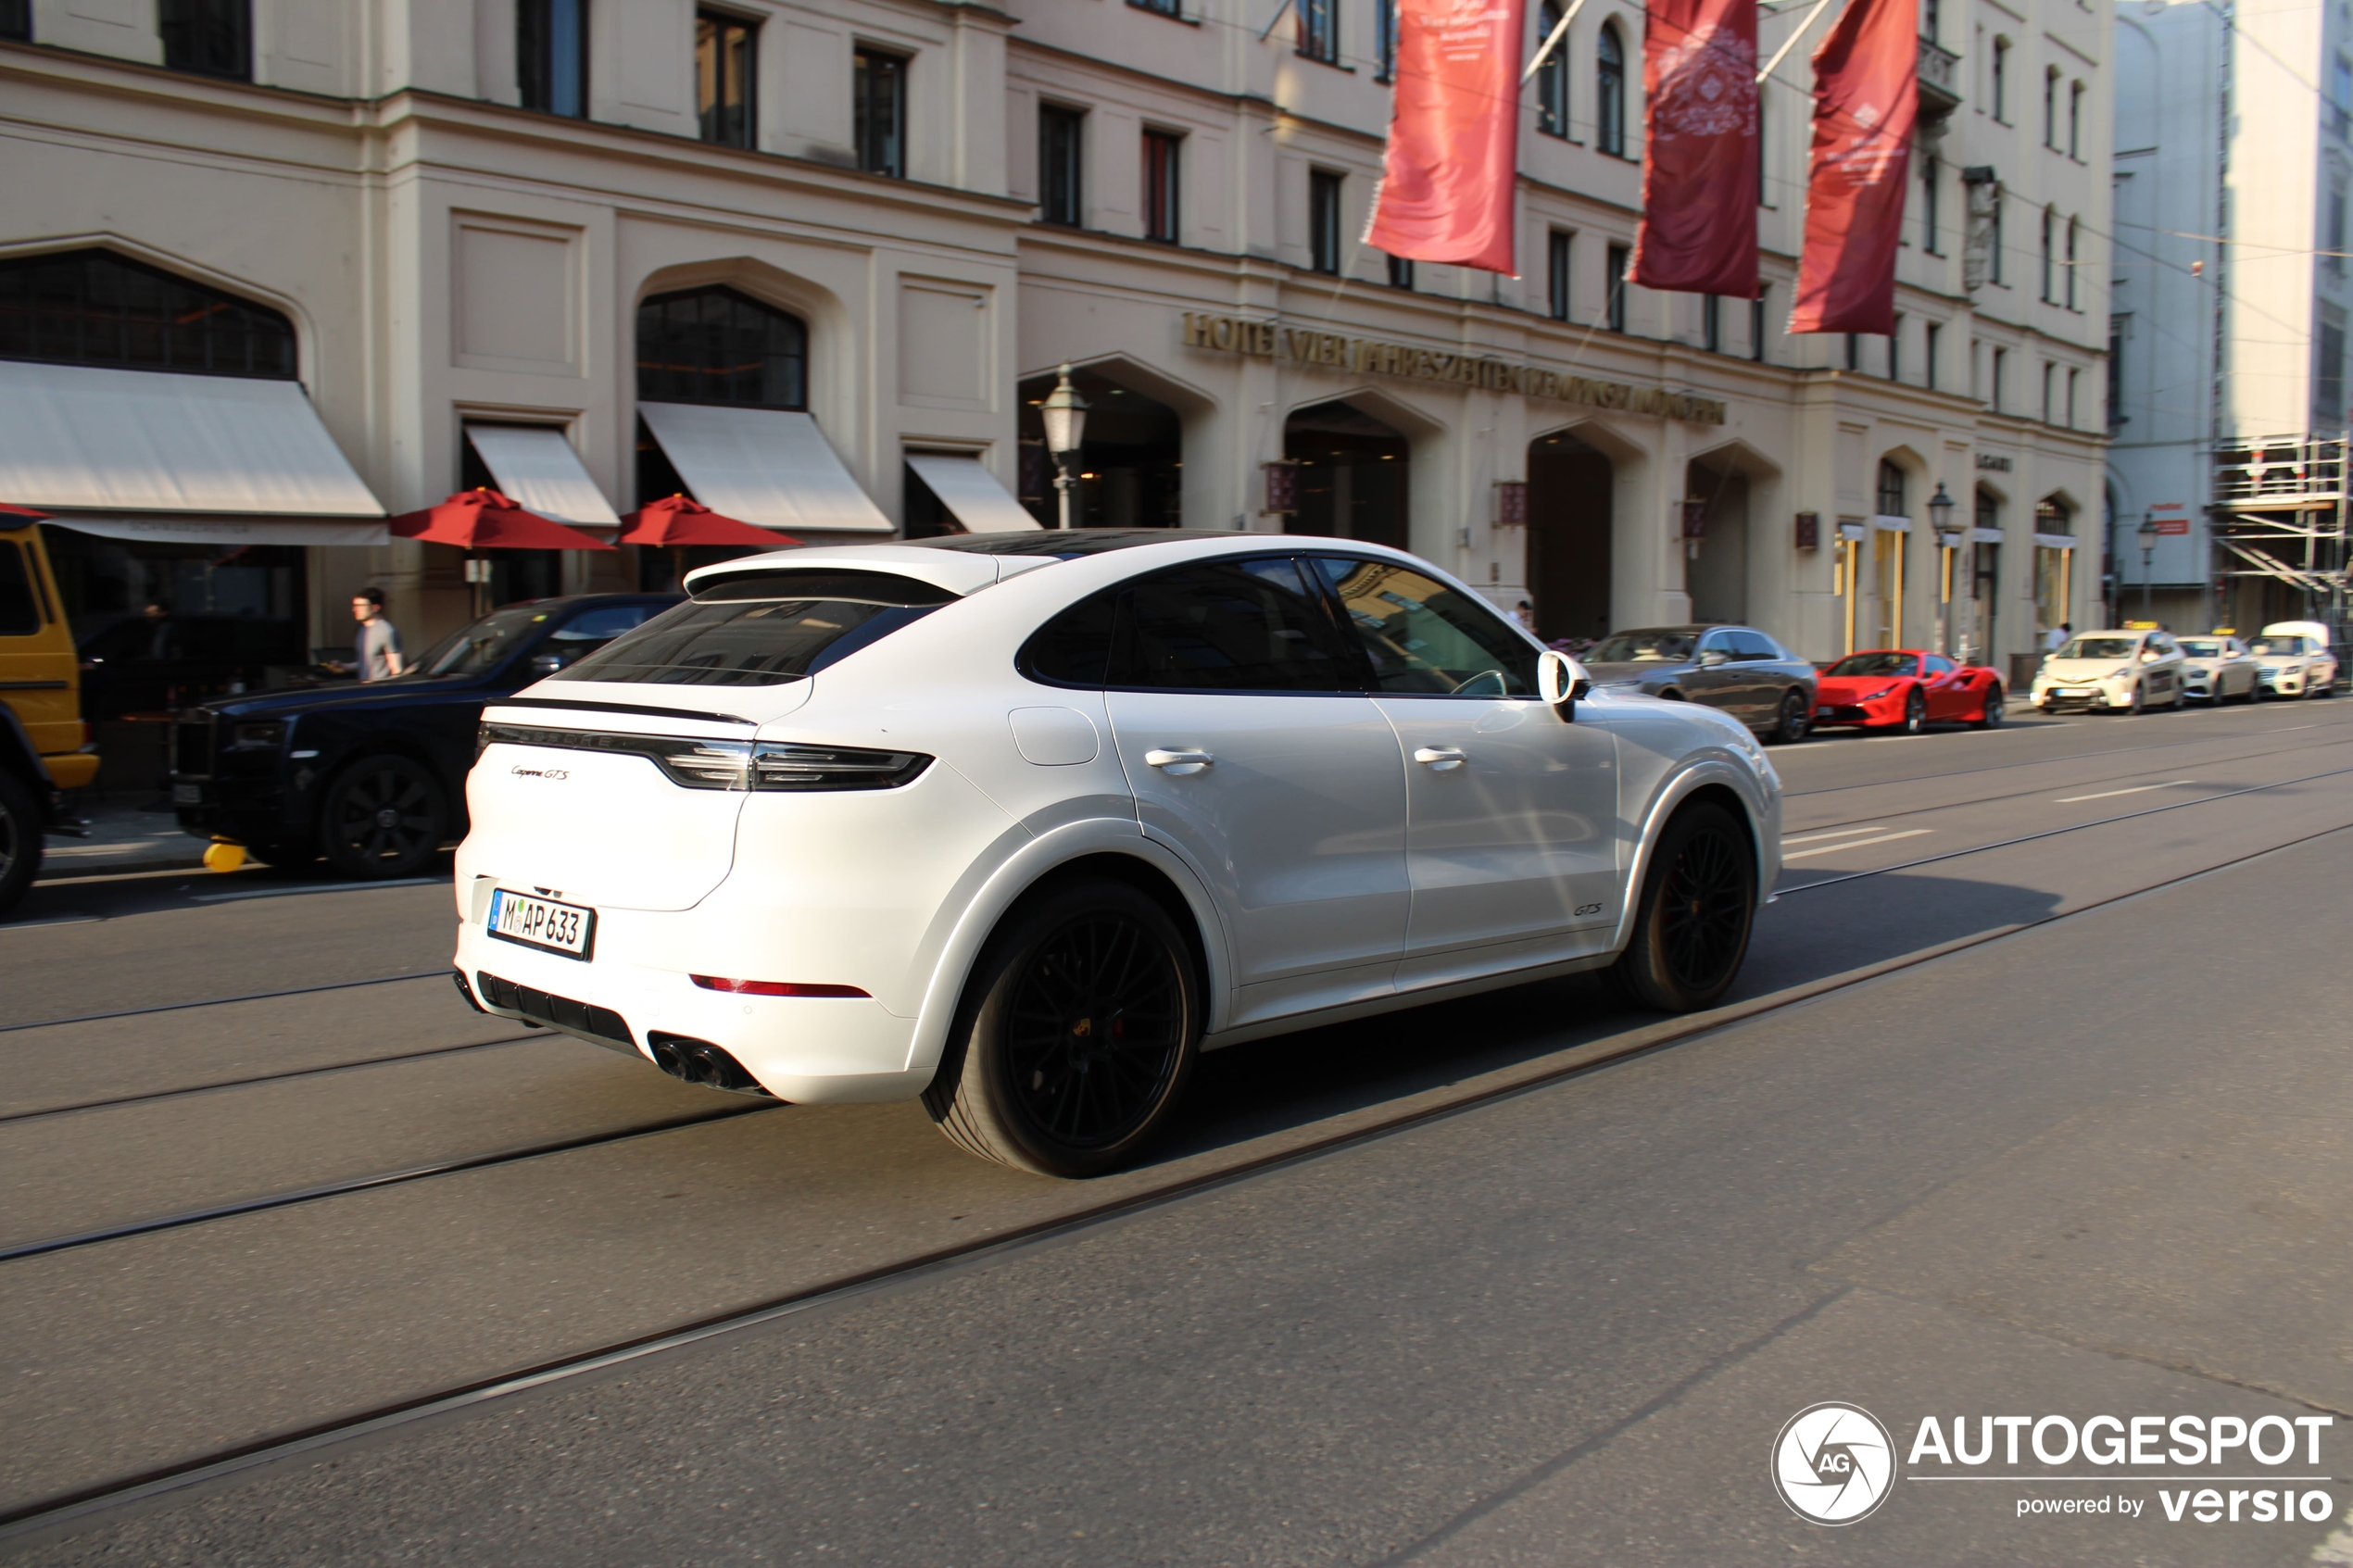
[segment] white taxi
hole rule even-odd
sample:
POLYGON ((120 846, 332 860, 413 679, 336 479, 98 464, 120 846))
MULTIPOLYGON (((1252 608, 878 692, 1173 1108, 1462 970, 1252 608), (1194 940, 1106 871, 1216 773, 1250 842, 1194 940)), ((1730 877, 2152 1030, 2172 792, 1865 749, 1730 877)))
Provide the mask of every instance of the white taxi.
POLYGON ((2043 711, 2075 709, 2138 714, 2149 707, 2180 708, 2184 696, 2183 650, 2171 635, 2160 630, 2124 629, 2087 632, 2077 634, 2045 659, 2030 689, 2032 706, 2043 711))
POLYGON ((2261 687, 2275 697, 2322 696, 2333 695, 2339 663, 2331 649, 2328 627, 2317 621, 2293 621, 2267 625, 2249 646, 2259 662, 2259 677, 2261 687))
POLYGON ((2239 637, 2219 632, 2209 636, 2187 636, 2177 639, 2184 656, 2182 679, 2185 698, 2216 706, 2231 701, 2255 702, 2261 694, 2258 661, 2239 637))

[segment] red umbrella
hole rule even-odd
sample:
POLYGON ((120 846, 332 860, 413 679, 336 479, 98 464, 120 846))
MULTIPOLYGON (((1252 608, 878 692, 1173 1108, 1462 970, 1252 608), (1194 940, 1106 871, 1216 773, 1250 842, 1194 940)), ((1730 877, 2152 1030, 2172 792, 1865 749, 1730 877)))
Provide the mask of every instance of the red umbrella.
POLYGON ((434 507, 392 518, 387 526, 394 536, 469 548, 536 548, 607 550, 612 546, 587 534, 525 509, 496 491, 484 488, 456 494, 434 507))
POLYGON ((0 502, 0 514, 37 521, 48 520, 51 515, 41 511, 0 502))
POLYGON ((719 514, 681 494, 648 504, 624 517, 616 543, 652 546, 749 546, 774 548, 800 545, 797 538, 719 514))

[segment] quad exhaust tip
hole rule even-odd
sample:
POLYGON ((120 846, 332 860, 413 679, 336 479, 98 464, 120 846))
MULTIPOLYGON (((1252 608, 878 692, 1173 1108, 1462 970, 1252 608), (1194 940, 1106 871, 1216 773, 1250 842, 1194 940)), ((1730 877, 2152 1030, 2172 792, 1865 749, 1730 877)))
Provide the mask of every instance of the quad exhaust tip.
POLYGON ((725 1049, 711 1042, 668 1033, 650 1032, 648 1040, 648 1049, 657 1066, 673 1077, 691 1084, 772 1098, 775 1098, 725 1049))

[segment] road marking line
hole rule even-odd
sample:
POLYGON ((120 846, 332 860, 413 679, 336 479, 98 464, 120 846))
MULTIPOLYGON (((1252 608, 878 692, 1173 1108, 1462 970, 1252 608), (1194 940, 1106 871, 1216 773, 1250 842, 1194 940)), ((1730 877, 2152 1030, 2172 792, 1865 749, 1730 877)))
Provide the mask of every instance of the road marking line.
POLYGON ((2074 803, 2102 799, 2171 787, 2191 784, 2196 781, 2185 780, 2176 780, 2147 785, 2132 787, 2068 797, 2057 797, 2054 803, 2074 803))
POLYGON ((359 883, 249 890, 195 896, 193 901, 212 902, 311 894, 336 893, 422 885, 436 883, 447 884, 447 878, 423 877, 359 883))
POLYGON ((1877 825, 1814 833, 1794 836, 1785 836, 1781 841, 1784 847, 1840 837, 1847 837, 1881 831, 1877 825))
POLYGON ((1883 834, 1877 837, 1852 840, 1844 843, 1827 845, 1782 856, 1785 862, 1830 852, 1866 847, 1926 834, 1935 830, 1917 829, 1883 834))

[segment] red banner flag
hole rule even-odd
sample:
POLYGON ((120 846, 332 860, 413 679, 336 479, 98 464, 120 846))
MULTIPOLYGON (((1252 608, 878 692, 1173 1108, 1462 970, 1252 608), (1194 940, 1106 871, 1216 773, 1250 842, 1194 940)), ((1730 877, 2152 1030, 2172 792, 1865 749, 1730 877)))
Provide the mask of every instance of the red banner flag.
POLYGON ((1365 240, 1390 255, 1408 259, 1468 266, 1516 277, 1514 221, 1516 194, 1516 140, 1520 110, 1518 73, 1525 0, 1400 0, 1396 83, 1384 171, 1365 240))
POLYGON ((1894 331, 1894 272, 1918 104, 1918 0, 1852 0, 1814 56, 1817 82, 1804 251, 1790 332, 1890 333, 1894 331))
POLYGON ((1650 0, 1645 42, 1647 119, 1642 216, 1635 247, 1631 281, 1649 288, 1755 298, 1758 286, 1757 203, 1759 191, 1755 0, 1650 0))

